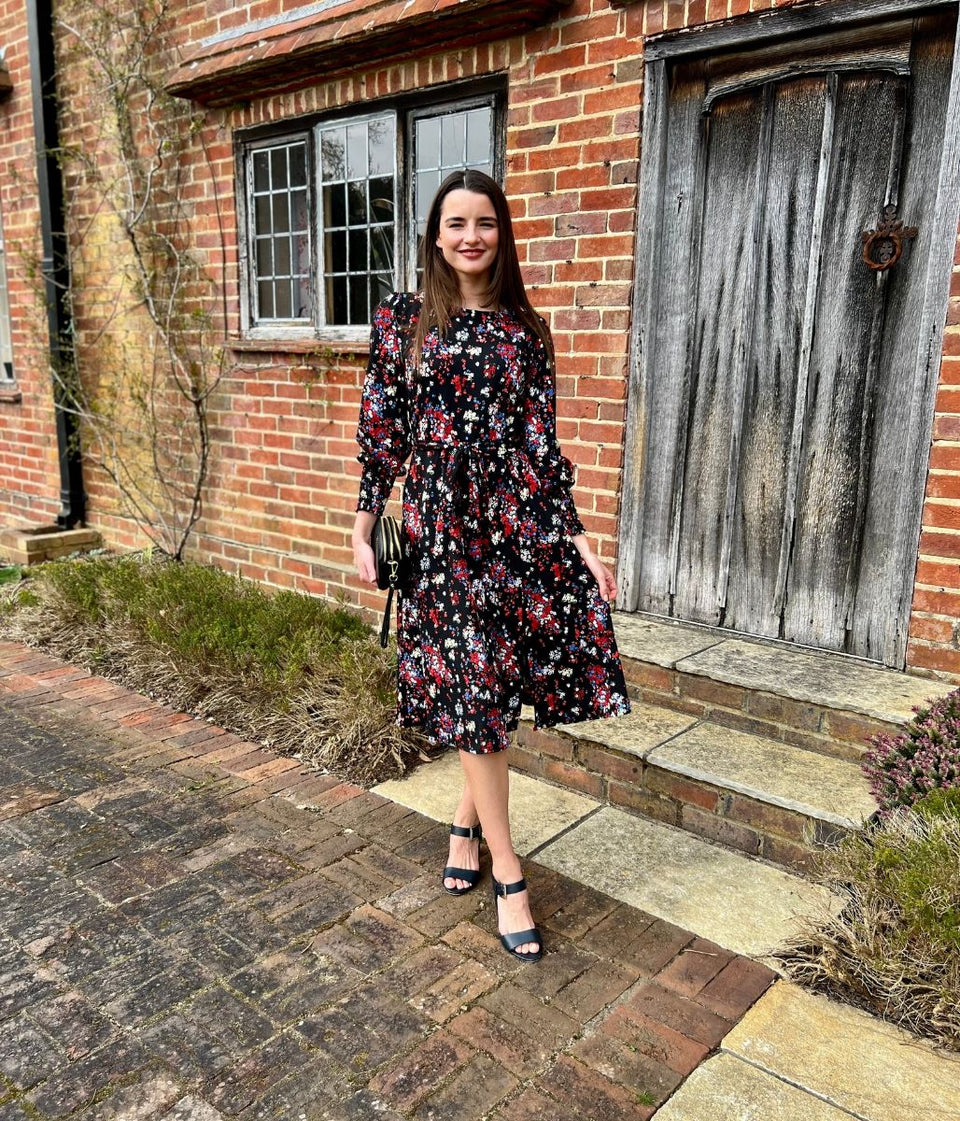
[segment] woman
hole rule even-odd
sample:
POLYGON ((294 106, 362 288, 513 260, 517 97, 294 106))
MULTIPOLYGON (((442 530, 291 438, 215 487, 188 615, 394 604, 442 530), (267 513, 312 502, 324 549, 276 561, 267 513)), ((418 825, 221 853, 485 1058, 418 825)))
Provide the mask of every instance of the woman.
POLYGON ((548 326, 532 309, 524 289, 506 200, 497 182, 481 172, 466 169, 447 176, 432 204, 425 229, 423 294, 393 294, 376 310, 357 438, 363 467, 353 544, 360 579, 374 583, 371 530, 412 450, 403 496, 403 536, 411 573, 398 605, 398 724, 418 727, 432 742, 458 748, 466 782, 451 830, 449 865, 443 871, 444 888, 459 896, 479 881, 480 826, 490 848, 501 943, 523 961, 537 961, 543 950, 509 828, 507 746, 523 702, 533 703, 537 728, 627 713, 630 707, 610 621, 609 601, 615 597, 614 577, 591 550, 571 497, 572 469, 556 443, 553 356, 548 326))

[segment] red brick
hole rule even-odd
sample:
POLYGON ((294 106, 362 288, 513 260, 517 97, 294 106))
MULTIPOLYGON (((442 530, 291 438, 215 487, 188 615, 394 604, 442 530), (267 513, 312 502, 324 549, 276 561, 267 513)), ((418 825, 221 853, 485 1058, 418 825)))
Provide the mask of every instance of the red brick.
POLYGON ((578 761, 590 771, 596 772, 608 778, 613 778, 626 784, 640 784, 643 771, 643 763, 639 757, 622 754, 587 743, 580 743, 577 748, 578 761))
POLYGON ((589 1102, 590 1121, 648 1121, 654 1109, 637 1103, 636 1094, 610 1081, 570 1056, 562 1056, 551 1069, 538 1080, 538 1086, 546 1091, 560 1103, 561 1108, 582 1116, 583 1103, 589 1102))
POLYGON ((543 777, 551 781, 596 798, 603 798, 603 781, 602 777, 561 761, 549 759, 544 761, 543 772, 543 777))
POLYGON ((694 997, 734 959, 733 954, 704 939, 697 938, 684 947, 677 956, 656 975, 655 980, 660 985, 688 997, 694 997))
POLYGON ((746 697, 746 707, 751 714, 759 718, 809 731, 820 731, 823 713, 817 706, 762 692, 747 692, 746 697))
POLYGON ((607 781, 607 798, 613 804, 637 811, 647 817, 673 825, 679 824, 680 807, 678 803, 672 799, 643 789, 631 784, 625 784, 612 779, 607 781))
POLYGON ((657 919, 639 934, 619 955, 619 959, 636 969, 641 977, 652 977, 667 965, 694 937, 691 933, 661 919, 657 919))
POLYGON ((509 767, 527 774, 542 777, 544 765, 544 759, 540 754, 514 742, 509 749, 509 767))
POLYGON ((732 1022, 738 1021, 777 977, 771 970, 759 963, 737 955, 695 995, 696 1002, 720 1016, 732 1022))
POLYGON ((667 693, 673 693, 675 689, 677 676, 675 671, 659 666, 640 662, 628 657, 623 659, 623 665, 625 676, 628 682, 634 683, 667 693))
POLYGON ((829 711, 826 715, 824 731, 834 738, 866 747, 870 737, 880 732, 888 734, 897 734, 901 729, 900 727, 854 713, 834 711, 829 711))
POLYGON ((624 992, 639 976, 638 971, 622 962, 605 961, 601 959, 566 985, 553 997, 552 1004, 581 1023, 587 1023, 624 992))
POLYGON ((524 746, 554 758, 569 762, 573 762, 575 740, 569 736, 549 730, 537 729, 526 723, 521 723, 517 732, 517 741, 524 746))
POLYGON ((600 1028, 601 1033, 614 1036, 631 1048, 663 1064, 682 1075, 689 1074, 709 1055, 711 1048, 688 1038, 668 1025, 649 1019, 627 1005, 619 1005, 606 1018, 600 1028))
POLYGON ((702 677, 681 673, 678 677, 679 690, 682 696, 736 710, 743 709, 746 694, 742 688, 702 677))
POLYGON ((724 845, 752 855, 759 855, 762 839, 756 829, 732 820, 709 813, 685 804, 681 809, 681 824, 683 828, 724 845))
POLYGON ((449 1080, 455 1071, 463 1066, 474 1052, 473 1048, 456 1036, 443 1032, 430 1037, 398 1063, 380 1071, 370 1083, 370 1090, 393 1106, 404 1111, 412 1109, 430 1093, 449 1080))
POLYGON ((571 1053, 595 1071, 609 1078, 649 1104, 659 1105, 677 1088, 683 1077, 670 1067, 658 1060, 608 1034, 597 1032, 586 1036, 575 1045, 571 1053))
POLYGON ((653 792, 663 794, 685 805, 697 806, 704 810, 715 811, 718 804, 718 791, 714 788, 683 776, 647 763, 644 770, 643 782, 645 787, 653 792))
POLYGON ((485 1052, 513 1074, 521 1078, 527 1078, 543 1067, 552 1054, 551 1049, 541 1040, 536 1039, 536 1025, 531 1023, 532 1035, 515 1025, 507 1023, 483 1007, 476 1006, 448 1022, 445 1029, 459 1036, 472 1047, 485 1052))
POLYGON ((786 839, 770 834, 761 833, 759 837, 760 841, 759 855, 765 859, 786 868, 804 875, 814 875, 818 867, 818 852, 812 847, 815 841, 801 842, 786 839))
POLYGON ((671 992, 652 982, 646 982, 626 1000, 626 1006, 652 1021, 666 1023, 687 1037, 712 1049, 716 1047, 732 1026, 730 1022, 682 995, 671 992))
POLYGON ((771 804, 757 801, 739 794, 725 795, 721 809, 722 815, 732 821, 750 825, 766 833, 773 833, 793 840, 804 841, 811 832, 812 826, 809 820, 799 813, 771 804))

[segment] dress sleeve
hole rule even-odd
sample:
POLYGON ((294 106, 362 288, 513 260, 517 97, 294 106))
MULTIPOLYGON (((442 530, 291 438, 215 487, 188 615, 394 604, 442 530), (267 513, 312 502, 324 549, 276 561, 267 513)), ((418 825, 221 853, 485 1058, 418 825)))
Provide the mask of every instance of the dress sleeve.
POLYGON ((377 308, 373 318, 368 366, 363 388, 357 436, 362 471, 357 509, 381 515, 397 477, 405 473, 404 462, 411 450, 407 411, 407 388, 404 355, 404 333, 397 317, 397 295, 383 301, 377 308))
POLYGON ((546 493, 552 497, 558 508, 564 533, 574 536, 585 532, 576 510, 572 492, 574 473, 572 462, 561 454, 556 435, 556 400, 555 381, 551 359, 542 340, 536 338, 531 374, 524 414, 524 439, 526 450, 536 467, 538 477, 546 493))

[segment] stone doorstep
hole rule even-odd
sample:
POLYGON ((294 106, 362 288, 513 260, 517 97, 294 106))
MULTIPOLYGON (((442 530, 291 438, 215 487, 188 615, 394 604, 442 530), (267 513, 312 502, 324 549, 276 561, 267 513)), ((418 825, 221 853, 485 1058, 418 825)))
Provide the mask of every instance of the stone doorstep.
POLYGON ((519 769, 666 823, 795 870, 807 870, 817 849, 860 824, 876 809, 865 778, 858 765, 637 702, 631 715, 536 732, 528 721, 521 724, 512 762, 519 769))
POLYGON ((829 754, 854 757, 864 751, 868 737, 878 732, 896 731, 911 719, 913 707, 952 691, 952 683, 901 673, 837 654, 827 654, 740 637, 727 637, 715 630, 659 621, 642 615, 618 613, 614 617, 615 630, 627 677, 645 697, 674 708, 708 716, 719 723, 736 723, 742 728, 829 754))

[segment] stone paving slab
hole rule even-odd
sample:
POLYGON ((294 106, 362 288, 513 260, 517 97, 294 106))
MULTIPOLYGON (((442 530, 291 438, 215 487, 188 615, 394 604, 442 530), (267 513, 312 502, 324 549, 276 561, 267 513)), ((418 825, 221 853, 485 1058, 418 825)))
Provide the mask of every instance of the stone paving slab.
POLYGON ((943 696, 954 688, 952 684, 859 664, 854 661, 736 639, 728 639, 676 662, 676 668, 684 673, 701 675, 719 681, 828 707, 857 713, 890 723, 901 723, 910 719, 913 707, 924 703, 928 698, 943 696))
POLYGON ((859 766, 841 759, 821 755, 762 737, 710 724, 700 724, 647 753, 648 762, 659 767, 847 828, 856 828, 876 810, 876 802, 870 792, 868 783, 859 766))
POLYGON ((674 737, 691 728, 698 722, 698 718, 634 700, 631 712, 624 716, 561 725, 556 728, 558 733, 572 736, 582 741, 594 743, 613 748, 645 759, 650 751, 668 742, 674 737))
POLYGON ((865 1121, 955 1121, 960 1115, 960 1056, 948 1055, 863 1011, 808 992, 784 980, 772 987, 723 1043, 724 1050, 787 1082, 821 1098, 865 1121), (850 1041, 848 1046, 837 1046, 837 1040, 850 1041))
POLYGON ((696 1070, 678 1091, 656 1114, 657 1121, 849 1121, 852 1115, 738 1058, 724 1053, 710 1059, 696 1070))
POLYGON ((644 1121, 716 1047, 774 977, 766 968, 550 869, 526 862, 547 953, 535 968, 510 959, 496 940, 485 855, 482 887, 461 899, 445 895, 439 880, 447 842, 442 825, 371 792, 302 767, 279 771, 223 730, 153 705, 136 718, 98 689, 81 692, 57 661, 13 644, 0 644, 0 806, 15 803, 21 811, 0 821, 0 1121, 369 1121, 520 1121, 524 1118, 644 1121))
POLYGON ((671 622, 662 622, 627 612, 614 612, 613 618, 616 637, 619 650, 625 656, 671 669, 682 659, 709 649, 724 641, 723 637, 705 629, 671 622))
MULTIPOLYGON (((600 804, 597 800, 564 788, 547 784, 515 771, 511 774, 510 791, 511 831, 516 851, 521 855, 527 855, 598 808, 600 804)), ((416 768, 411 774, 400 779, 386 781, 373 788, 374 792, 438 821, 449 823, 458 804, 462 788, 462 772, 456 753, 450 752, 416 768)))
POLYGON ((680 830, 606 806, 536 854, 538 860, 546 866, 594 885, 599 890, 680 926, 687 927, 740 954, 760 957, 769 953, 795 930, 801 917, 826 913, 834 904, 824 888, 762 862, 713 845, 680 830))

